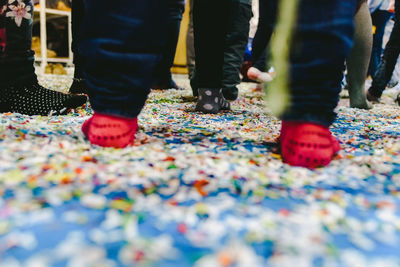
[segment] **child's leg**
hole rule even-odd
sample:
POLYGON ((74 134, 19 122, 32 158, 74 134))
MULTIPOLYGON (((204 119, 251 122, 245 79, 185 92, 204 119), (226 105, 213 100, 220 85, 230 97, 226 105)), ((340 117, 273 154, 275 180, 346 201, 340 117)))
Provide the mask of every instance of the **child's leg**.
POLYGON ((336 116, 334 110, 337 105, 341 88, 342 73, 345 59, 348 55, 352 46, 353 24, 356 7, 356 0, 303 0, 300 4, 299 17, 291 54, 291 79, 290 83, 291 95, 291 104, 289 109, 283 117, 283 125, 281 135, 281 143, 283 160, 292 165, 308 167, 315 167, 328 164, 338 149, 338 143, 332 136, 328 128, 333 122, 336 116))
POLYGON ((222 87, 224 97, 229 100, 235 100, 238 96, 238 90, 237 86, 241 81, 239 75, 247 45, 250 27, 250 20, 252 16, 252 11, 251 6, 252 5, 233 1, 227 11, 229 11, 229 16, 228 31, 226 37, 224 56, 222 87))
POLYGON ((372 25, 371 18, 367 2, 365 0, 360 6, 355 16, 355 24, 354 45, 347 59, 347 69, 348 67, 347 81, 349 86, 350 102, 350 106, 354 108, 369 109, 372 107, 367 101, 365 91, 365 81, 368 70, 369 61, 371 53, 372 43, 372 25))
POLYGON ((194 21, 195 55, 196 59, 195 70, 195 74, 192 80, 192 87, 198 88, 199 98, 198 102, 196 106, 196 110, 206 113, 216 113, 222 109, 229 109, 229 104, 224 98, 222 94, 222 72, 224 57, 225 40, 227 29, 228 17, 226 9, 230 4, 231 0, 195 0, 194 5, 193 17, 194 21))
POLYGON ((153 72, 156 65, 160 60, 165 38, 165 28, 167 16, 168 1, 162 0, 114 0, 111 5, 108 0, 85 0, 86 15, 82 27, 82 37, 79 48, 86 60, 84 71, 84 76, 87 82, 90 101, 95 112, 93 118, 85 125, 84 130, 92 143, 104 146, 121 147, 127 146, 132 140, 137 127, 135 117, 136 119, 144 105, 153 81, 153 72))
POLYGON ((274 26, 276 18, 278 0, 259 0, 259 20, 256 34, 253 40, 252 47, 252 62, 254 67, 263 72, 267 71, 266 61, 267 59, 266 52, 267 54, 267 47, 269 43, 274 30, 274 26))
POLYGON ((0 0, 0 5, 1 13, 0 17, 1 25, 4 26, 6 37, 6 42, 4 51, 0 51, 0 112, 13 112, 31 115, 64 114, 71 108, 75 108, 80 106, 86 102, 86 96, 72 96, 49 90, 38 85, 34 67, 34 53, 31 49, 33 17, 33 5, 31 0, 14 1, 12 0, 0 0))
POLYGON ((72 50, 74 54, 74 67, 75 65, 73 83, 70 89, 70 93, 86 93, 86 84, 83 78, 83 68, 85 60, 81 54, 78 49, 79 37, 79 33, 85 13, 84 0, 74 0, 72 3, 72 10, 71 14, 72 18, 72 50))
POLYGON ((167 37, 163 53, 162 54, 162 59, 156 67, 155 74, 156 84, 152 87, 155 89, 180 89, 173 80, 172 77, 171 70, 170 70, 174 62, 178 40, 179 38, 180 28, 182 17, 185 7, 185 0, 170 0, 168 11, 167 37))

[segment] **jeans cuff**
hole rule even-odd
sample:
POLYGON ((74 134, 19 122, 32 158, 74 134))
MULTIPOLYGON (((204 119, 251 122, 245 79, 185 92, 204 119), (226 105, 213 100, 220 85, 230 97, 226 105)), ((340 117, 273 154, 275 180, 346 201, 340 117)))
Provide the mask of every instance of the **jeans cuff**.
POLYGON ((302 122, 313 123, 327 127, 329 127, 332 125, 336 118, 336 113, 330 114, 332 115, 324 114, 316 114, 317 112, 315 113, 302 113, 304 114, 296 113, 292 113, 283 115, 281 119, 285 121, 293 121, 302 122))

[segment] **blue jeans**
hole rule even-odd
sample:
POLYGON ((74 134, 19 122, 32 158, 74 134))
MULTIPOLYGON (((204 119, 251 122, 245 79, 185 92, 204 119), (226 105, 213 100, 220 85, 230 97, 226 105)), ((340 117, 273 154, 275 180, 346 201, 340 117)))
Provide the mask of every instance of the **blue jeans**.
POLYGON ((80 33, 79 50, 86 60, 84 68, 84 77, 87 82, 89 98, 93 109, 97 112, 128 117, 137 117, 143 107, 149 93, 153 78, 154 69, 161 57, 164 46, 169 1, 163 0, 115 0, 111 2, 106 0, 84 0, 85 15, 80 33))
POLYGON ((354 26, 353 24, 357 1, 353 0, 302 0, 300 3, 300 9, 298 23, 294 38, 290 59, 291 63, 291 78, 290 82, 291 102, 289 110, 281 117, 285 120, 312 122, 326 126, 331 125, 337 116, 334 110, 338 103, 345 59, 349 53, 353 43, 353 34, 354 26))
POLYGON ((380 63, 383 49, 382 48, 383 39, 387 23, 392 16, 393 14, 387 11, 383 10, 376 10, 375 12, 371 14, 373 25, 374 25, 376 30, 375 31, 373 39, 373 44, 370 63, 368 73, 369 75, 373 76, 377 70, 380 63))

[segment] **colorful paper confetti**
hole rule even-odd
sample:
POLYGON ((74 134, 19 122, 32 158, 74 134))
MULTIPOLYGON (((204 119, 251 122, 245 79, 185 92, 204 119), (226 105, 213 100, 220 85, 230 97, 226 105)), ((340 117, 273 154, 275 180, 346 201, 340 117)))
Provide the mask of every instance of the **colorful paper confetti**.
MULTIPOLYGON (((371 111, 351 109, 344 103, 338 107, 339 116, 331 131, 341 140, 342 150, 329 167, 312 171, 307 169, 287 166, 274 151, 274 143, 279 134, 280 122, 268 113, 260 92, 251 84, 242 84, 240 98, 232 104, 233 111, 214 115, 205 115, 194 112, 194 102, 186 80, 178 80, 187 90, 153 91, 139 119, 140 127, 134 146, 124 149, 108 149, 91 146, 80 131, 80 125, 90 116, 91 108, 83 108, 63 117, 33 117, 11 114, 0 114, 0 266, 98 266, 105 267, 130 266, 323 266, 400 266, 400 109, 393 101, 393 91, 387 92, 384 97, 385 104, 376 105, 371 111)), ((60 90, 68 88, 70 77, 45 76, 40 78, 44 85, 60 90)))

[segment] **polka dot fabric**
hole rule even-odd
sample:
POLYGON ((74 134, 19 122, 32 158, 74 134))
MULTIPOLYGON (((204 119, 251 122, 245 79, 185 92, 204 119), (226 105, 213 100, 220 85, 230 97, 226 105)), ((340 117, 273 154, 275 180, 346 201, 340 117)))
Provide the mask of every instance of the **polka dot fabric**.
POLYGON ((86 103, 87 99, 85 95, 70 95, 47 89, 37 84, 35 84, 28 86, 20 86, 10 87, 0 90, 0 98, 1 112, 9 112, 18 113, 26 115, 40 115, 44 116, 51 115, 62 115, 67 114, 70 110, 81 106, 86 103))
POLYGON ((215 114, 222 110, 230 110, 230 104, 224 97, 222 93, 222 89, 214 89, 205 88, 201 89, 198 89, 198 102, 196 106, 196 111, 199 111, 205 113, 210 113, 215 114))

